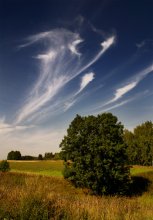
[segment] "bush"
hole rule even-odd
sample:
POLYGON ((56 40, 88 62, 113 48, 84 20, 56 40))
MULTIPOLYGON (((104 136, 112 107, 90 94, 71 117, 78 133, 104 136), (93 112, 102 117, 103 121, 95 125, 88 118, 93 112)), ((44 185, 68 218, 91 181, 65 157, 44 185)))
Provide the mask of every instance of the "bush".
POLYGON ((6 161, 8 160, 2 160, 4 161, 0 162, 0 171, 2 172, 6 172, 10 170, 10 166, 8 162, 6 161))

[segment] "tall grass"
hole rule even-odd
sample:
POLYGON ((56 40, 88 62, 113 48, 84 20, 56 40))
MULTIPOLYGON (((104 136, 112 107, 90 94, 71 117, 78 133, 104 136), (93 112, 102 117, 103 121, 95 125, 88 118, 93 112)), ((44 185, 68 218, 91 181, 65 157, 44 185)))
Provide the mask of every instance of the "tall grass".
POLYGON ((69 183, 62 178, 31 175, 16 173, 0 173, 0 219, 7 220, 15 219, 26 220, 74 220, 120 220, 153 220, 153 172, 150 172, 139 175, 143 179, 148 179, 149 183, 148 188, 141 195, 137 195, 130 197, 99 197, 88 195, 86 189, 76 189, 69 183))

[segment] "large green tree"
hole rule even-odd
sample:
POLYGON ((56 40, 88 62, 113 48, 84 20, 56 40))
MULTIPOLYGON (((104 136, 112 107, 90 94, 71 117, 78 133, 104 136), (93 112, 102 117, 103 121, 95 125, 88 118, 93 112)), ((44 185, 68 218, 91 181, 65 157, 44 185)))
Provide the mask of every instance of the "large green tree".
POLYGON ((62 141, 60 145, 62 151, 61 153, 65 161, 64 177, 73 182, 76 186, 85 187, 91 189, 94 193, 99 194, 125 194, 129 186, 130 180, 130 176, 129 167, 125 165, 126 161, 126 151, 125 146, 123 140, 123 127, 116 117, 109 113, 104 113, 96 117, 94 116, 82 117, 78 115, 75 118, 71 123, 67 131, 67 134, 62 141))

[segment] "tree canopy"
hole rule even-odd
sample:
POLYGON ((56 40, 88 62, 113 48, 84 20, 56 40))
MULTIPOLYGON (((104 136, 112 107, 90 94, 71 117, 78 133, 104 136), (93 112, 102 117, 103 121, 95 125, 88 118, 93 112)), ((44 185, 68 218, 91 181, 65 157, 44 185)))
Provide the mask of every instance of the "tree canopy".
POLYGON ((10 160, 21 160, 21 155, 20 151, 12 151, 8 153, 7 159, 10 160))
POLYGON ((127 159, 125 146, 123 140, 123 128, 122 124, 118 121, 117 117, 112 115, 111 113, 104 113, 96 117, 94 116, 82 117, 78 114, 71 123, 67 131, 67 134, 62 141, 60 145, 62 151, 61 153, 65 162, 64 178, 65 177, 77 186, 83 187, 91 189, 93 193, 98 194, 125 194, 128 188, 130 181, 130 176, 129 167, 125 165, 127 159))
POLYGON ((127 152, 130 164, 150 165, 152 165, 153 163, 153 123, 150 121, 146 121, 146 122, 139 125, 135 128, 133 133, 127 130, 124 133, 124 140, 127 146, 127 152))
POLYGON ((43 160, 43 158, 42 154, 39 154, 38 156, 38 160, 43 160))

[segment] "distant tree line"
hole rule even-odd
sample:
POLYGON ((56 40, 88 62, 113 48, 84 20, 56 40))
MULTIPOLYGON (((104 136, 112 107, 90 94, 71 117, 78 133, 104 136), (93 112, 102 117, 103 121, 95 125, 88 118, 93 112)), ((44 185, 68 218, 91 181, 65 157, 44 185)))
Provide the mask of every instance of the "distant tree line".
POLYGON ((132 165, 133 164, 141 165, 145 165, 149 166, 153 165, 153 123, 150 121, 146 121, 146 122, 141 124, 136 127, 133 132, 126 130, 124 132, 124 141, 127 147, 127 149, 128 163, 132 165))
POLYGON ((46 160, 60 160, 61 158, 61 153, 58 153, 46 152, 44 155, 43 159, 46 160))
POLYGON ((61 159, 61 157, 60 153, 56 153, 48 152, 45 153, 44 156, 41 154, 38 155, 38 157, 29 155, 22 156, 20 152, 21 151, 10 151, 7 156, 7 160, 57 160, 61 159))
MULTIPOLYGON (((124 142, 126 146, 126 151, 128 160, 127 161, 128 164, 133 165, 149 165, 149 166, 153 165, 153 124, 151 121, 147 121, 139 125, 135 128, 134 128, 133 132, 126 129, 124 130, 123 137, 124 142)), ((26 156, 21 155, 20 151, 12 151, 8 153, 7 159, 10 160, 56 160, 63 159, 62 156, 62 152, 59 153, 45 152, 44 157, 41 153, 37 156, 25 155, 26 156)))
POLYGON ((8 153, 7 159, 10 160, 21 160, 22 158, 20 151, 12 151, 8 153))

